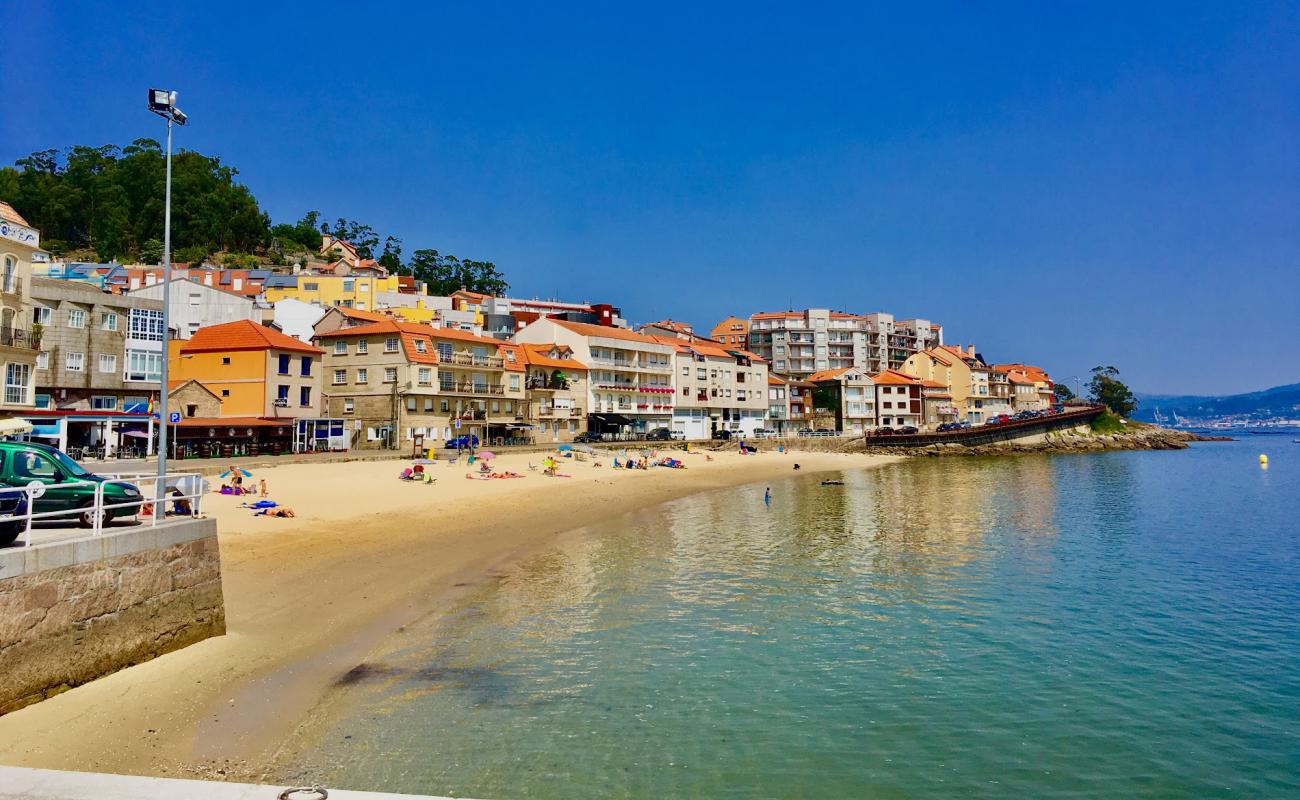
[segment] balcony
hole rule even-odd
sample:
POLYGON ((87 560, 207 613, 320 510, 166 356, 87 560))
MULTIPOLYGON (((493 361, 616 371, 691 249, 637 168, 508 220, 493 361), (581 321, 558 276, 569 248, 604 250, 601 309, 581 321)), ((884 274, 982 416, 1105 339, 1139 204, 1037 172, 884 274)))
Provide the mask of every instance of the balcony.
POLYGON ((531 378, 525 384, 526 388, 534 390, 544 390, 548 391, 561 390, 567 390, 571 387, 567 380, 560 380, 540 378, 531 378))
POLYGON ((570 409, 550 407, 537 407, 533 409, 533 417, 540 419, 561 419, 580 418, 583 414, 581 409, 576 407, 570 409))
POLYGON ((468 353, 458 352, 446 357, 439 355, 438 361, 442 364, 448 364, 460 366, 500 369, 504 369, 504 359, 500 357, 484 356, 473 355, 468 353))
POLYGON ((589 366, 603 367, 621 370, 631 371, 637 368, 636 362, 628 360, 622 360, 599 358, 593 357, 586 360, 589 366))
POLYGON ((39 350, 41 341, 41 332, 23 329, 7 328, 0 328, 0 345, 11 347, 35 350, 39 350))
POLYGON ((482 395, 497 396, 504 395, 506 388, 502 385, 498 385, 463 383, 439 383, 438 390, 440 394, 467 395, 482 395))
POLYGON ((449 423, 458 420, 475 420, 480 421, 486 419, 486 411, 483 409, 474 408, 464 410, 460 412, 451 414, 448 419, 449 423))
POLYGON ((21 278, 11 274, 11 275, 0 276, 0 292, 21 297, 23 284, 21 278))

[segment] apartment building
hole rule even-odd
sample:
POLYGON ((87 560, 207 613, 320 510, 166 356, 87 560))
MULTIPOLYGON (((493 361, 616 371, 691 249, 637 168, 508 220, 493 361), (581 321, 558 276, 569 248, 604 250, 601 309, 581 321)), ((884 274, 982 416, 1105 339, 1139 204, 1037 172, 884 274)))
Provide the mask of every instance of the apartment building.
POLYGON ((191 380, 199 382, 221 400, 220 417, 279 419, 319 418, 321 410, 320 382, 322 350, 271 328, 244 320, 202 328, 189 341, 172 342, 169 378, 173 388, 191 380))
MULTIPOLYGON (((219 280, 206 282, 192 277, 174 277, 170 285, 169 298, 169 325, 174 339, 191 340, 200 329, 237 321, 262 322, 262 312, 253 296, 223 288, 219 280)), ((156 302, 160 308, 165 288, 160 280, 144 287, 126 292, 126 296, 156 302)))
POLYGON ((876 386, 871 376, 863 369, 856 367, 843 367, 814 373, 807 381, 814 385, 818 406, 829 409, 834 415, 836 430, 840 432, 861 435, 877 426, 876 386))
POLYGON ((1055 398, 1054 383, 1046 371, 1038 367, 1022 363, 994 364, 993 370, 1006 374, 1013 387, 1012 405, 1017 410, 1044 410, 1050 408, 1056 402, 1055 398), (1028 387, 1032 385, 1032 392, 1028 387))
POLYGON ((774 374, 768 374, 768 407, 766 423, 764 427, 782 434, 790 432, 790 404, 788 380, 774 374))
POLYGON ((749 345, 748 335, 750 326, 749 320, 733 316, 729 316, 716 324, 711 330, 709 338, 728 346, 748 349, 749 345))
POLYGON ((145 413, 151 401, 157 400, 164 347, 161 302, 140 297, 107 293, 88 283, 46 278, 31 279, 31 312, 33 320, 41 326, 41 348, 35 363, 35 407, 41 409, 145 413))
POLYGON ((897 429, 910 426, 919 428, 923 419, 923 404, 922 383, 919 378, 894 370, 885 370, 871 376, 876 389, 877 426, 897 429))
POLYGON ((266 280, 263 295, 266 302, 272 304, 282 299, 290 298, 322 307, 340 306, 365 311, 372 311, 382 307, 380 297, 389 293, 426 294, 425 286, 402 276, 393 276, 362 274, 348 275, 300 273, 293 275, 275 275, 266 280))
POLYGON ((673 409, 672 428, 690 439, 710 438, 716 431, 725 430, 737 436, 752 436, 757 428, 764 428, 769 406, 768 399, 769 389, 767 363, 744 349, 729 349, 714 341, 685 334, 676 336, 652 336, 655 340, 673 348, 676 401, 673 409))
POLYGON ((974 424, 981 424, 989 418, 991 409, 1004 408, 1004 399, 999 397, 995 403, 990 386, 990 376, 993 371, 977 354, 973 345, 963 349, 956 346, 942 345, 909 356, 900 371, 919 378, 923 381, 932 381, 943 385, 951 396, 951 401, 961 421, 968 421, 974 424))
POLYGON ((939 325, 920 319, 897 321, 889 314, 883 312, 863 315, 819 309, 807 309, 800 311, 755 313, 749 319, 749 349, 769 362, 774 373, 805 378, 817 372, 855 367, 871 372, 900 367, 910 354, 942 343, 942 330, 939 325))
POLYGON ((622 328, 541 317, 528 324, 514 335, 517 344, 566 345, 577 360, 587 365, 589 378, 586 404, 589 429, 605 433, 641 433, 657 427, 671 427, 674 418, 675 390, 673 378, 675 347, 650 337, 622 328))
POLYGON ((0 201, 0 351, 4 380, 4 392, 0 399, 0 411, 21 411, 34 409, 35 403, 33 378, 41 339, 40 331, 28 314, 33 255, 39 251, 40 232, 26 224, 26 220, 7 203, 0 201))
POLYGON ((442 329, 390 319, 318 334, 315 339, 324 351, 324 369, 328 416, 346 419, 352 430, 352 448, 413 448, 417 439, 426 447, 438 446, 461 436, 474 436, 482 443, 497 442, 527 430, 524 379, 526 367, 518 346, 453 329, 442 329))
POLYGON ((813 393, 816 385, 806 380, 785 379, 789 401, 788 423, 784 431, 796 433, 806 429, 812 429, 815 411, 813 393))
POLYGON ((527 396, 525 420, 532 428, 534 440, 538 442, 567 442, 586 430, 586 409, 588 373, 587 366, 575 358, 571 347, 556 344, 518 345, 526 370, 525 385, 527 396))

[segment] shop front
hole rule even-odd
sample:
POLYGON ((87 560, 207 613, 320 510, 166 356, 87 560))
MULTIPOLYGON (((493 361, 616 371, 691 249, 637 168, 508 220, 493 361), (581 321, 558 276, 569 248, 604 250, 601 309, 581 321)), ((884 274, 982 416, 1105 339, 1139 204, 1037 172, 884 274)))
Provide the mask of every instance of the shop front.
POLYGON ((242 456, 279 455, 294 452, 295 436, 295 421, 291 419, 233 418, 185 418, 173 428, 176 432, 174 454, 176 458, 224 458, 242 456))

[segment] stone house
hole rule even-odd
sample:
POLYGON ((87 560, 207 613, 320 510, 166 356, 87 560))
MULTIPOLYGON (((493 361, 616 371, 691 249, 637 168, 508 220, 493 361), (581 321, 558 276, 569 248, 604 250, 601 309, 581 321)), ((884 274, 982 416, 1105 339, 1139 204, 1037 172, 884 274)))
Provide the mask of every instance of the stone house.
POLYGON ((28 312, 32 275, 32 258, 39 250, 40 232, 28 226, 25 219, 7 203, 0 201, 0 375, 4 380, 4 390, 0 398, 0 411, 32 410, 35 406, 34 375, 41 336, 28 312))

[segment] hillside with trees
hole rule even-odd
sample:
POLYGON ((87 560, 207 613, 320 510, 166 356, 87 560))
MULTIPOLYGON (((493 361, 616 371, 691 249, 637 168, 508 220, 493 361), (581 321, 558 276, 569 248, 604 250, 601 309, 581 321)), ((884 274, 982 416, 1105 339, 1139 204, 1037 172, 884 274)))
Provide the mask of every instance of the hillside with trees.
MULTIPOLYGON (((309 264, 316 256, 323 232, 353 243, 362 258, 374 258, 392 272, 414 276, 428 284, 430 292, 443 295, 461 287, 490 294, 502 294, 509 288, 505 277, 492 262, 458 258, 432 249, 415 250, 409 262, 402 261, 402 240, 392 235, 383 236, 370 225, 340 217, 331 223, 317 210, 308 211, 297 222, 274 224, 247 186, 237 181, 238 170, 214 157, 183 149, 173 154, 172 234, 173 262, 180 264, 210 264, 242 268, 309 264)), ((163 247, 165 160, 160 143, 152 139, 138 139, 123 148, 113 145, 43 150, 16 161, 13 167, 0 167, 0 195, 42 233, 42 246, 54 255, 83 260, 160 263, 163 247)))

